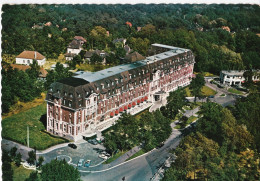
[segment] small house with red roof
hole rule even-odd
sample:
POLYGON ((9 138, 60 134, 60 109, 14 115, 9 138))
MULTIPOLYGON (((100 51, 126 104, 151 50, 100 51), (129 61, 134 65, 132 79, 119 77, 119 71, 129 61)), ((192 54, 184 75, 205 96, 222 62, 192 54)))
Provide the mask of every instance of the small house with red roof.
POLYGON ((16 57, 16 64, 18 64, 29 65, 33 63, 33 60, 36 60, 39 66, 41 66, 45 64, 46 63, 46 59, 45 56, 44 56, 40 53, 36 51, 24 51, 16 57))

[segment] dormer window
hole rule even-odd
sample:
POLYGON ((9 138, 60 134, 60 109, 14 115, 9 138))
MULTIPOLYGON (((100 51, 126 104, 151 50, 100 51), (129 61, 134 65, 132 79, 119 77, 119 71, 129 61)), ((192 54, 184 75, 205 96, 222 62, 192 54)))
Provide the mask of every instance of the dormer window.
POLYGON ((107 84, 108 87, 110 87, 110 84, 107 84))
POLYGON ((90 92, 86 92, 86 95, 90 94, 88 93, 90 92))
POLYGON ((112 82, 112 87, 114 84, 114 82, 112 82))
POLYGON ((91 93, 93 93, 93 90, 91 90, 91 93))
POLYGON ((73 96, 71 92, 69 95, 72 99, 73 96))
POLYGON ((53 89, 51 88, 48 90, 53 91, 53 89))
POLYGON ((57 89, 57 93, 60 93, 60 91, 61 90, 57 89))
POLYGON ((131 79, 131 75, 129 75, 130 80, 131 79))
POLYGON ((97 90, 99 90, 99 87, 97 87, 97 90))
POLYGON ((67 96, 67 92, 64 92, 64 95, 67 96))
POLYGON ((79 99, 81 96, 79 93, 78 95, 79 99))

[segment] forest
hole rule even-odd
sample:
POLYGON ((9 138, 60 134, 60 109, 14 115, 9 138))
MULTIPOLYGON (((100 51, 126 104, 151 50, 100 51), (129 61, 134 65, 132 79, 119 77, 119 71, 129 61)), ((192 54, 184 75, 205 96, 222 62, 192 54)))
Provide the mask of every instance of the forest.
POLYGON ((259 6, 255 5, 219 5, 163 4, 109 5, 32 5, 4 5, 2 8, 3 13, 2 18, 2 54, 8 54, 17 55, 24 50, 37 50, 47 57, 56 59, 59 55, 65 53, 68 43, 72 40, 75 35, 82 36, 88 40, 84 49, 102 49, 109 53, 115 49, 112 41, 117 38, 126 38, 129 46, 134 50, 145 56, 149 48, 152 43, 159 43, 191 49, 194 53, 196 57, 195 71, 200 72, 210 72, 218 75, 220 70, 227 69, 260 69, 260 50, 259 46, 260 42, 259 34, 260 30, 260 13, 259 6))

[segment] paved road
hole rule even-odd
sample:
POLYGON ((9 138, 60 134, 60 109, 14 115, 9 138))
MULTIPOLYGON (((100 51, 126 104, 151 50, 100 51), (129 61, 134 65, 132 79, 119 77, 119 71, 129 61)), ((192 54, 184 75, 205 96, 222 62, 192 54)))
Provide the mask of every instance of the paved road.
MULTIPOLYGON (((180 141, 181 138, 178 136, 182 134, 181 133, 180 131, 174 129, 171 134, 169 138, 165 141, 165 145, 162 148, 158 149, 152 151, 146 155, 133 160, 131 160, 119 166, 101 170, 97 171, 99 172, 91 173, 92 174, 81 172, 81 179, 83 180, 96 181, 100 180, 109 181, 117 181, 122 180, 123 177, 125 177, 127 181, 145 181, 150 180, 164 161, 168 158, 170 154, 169 151, 171 149, 175 149, 178 145, 180 141)), ((172 122, 171 127, 173 127, 176 125, 172 122)), ((96 168, 94 169, 98 169, 100 168, 96 168)))

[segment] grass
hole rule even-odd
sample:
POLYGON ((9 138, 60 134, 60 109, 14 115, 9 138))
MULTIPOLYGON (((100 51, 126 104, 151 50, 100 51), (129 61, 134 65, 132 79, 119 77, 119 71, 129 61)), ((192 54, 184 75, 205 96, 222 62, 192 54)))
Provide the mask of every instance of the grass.
POLYGON ((112 162, 121 156, 125 154, 128 150, 126 151, 121 152, 121 151, 112 156, 107 160, 102 164, 108 164, 112 162))
POLYGON ((214 77, 218 75, 215 75, 209 72, 204 72, 202 73, 204 77, 214 77))
POLYGON ((187 87, 184 89, 186 93, 186 97, 192 97, 192 94, 189 88, 190 87, 187 87))
POLYGON ((24 168, 21 164, 20 167, 17 167, 13 162, 11 165, 14 172, 12 173, 14 173, 13 178, 14 181, 23 181, 27 179, 29 177, 30 173, 34 171, 35 170, 31 170, 24 168))
POLYGON ((214 90, 206 86, 203 86, 201 90, 201 91, 204 96, 208 96, 217 94, 218 93, 214 90))
POLYGON ((226 95, 224 94, 219 95, 223 97, 226 95))
POLYGON ((126 160, 127 161, 137 157, 144 154, 145 153, 147 153, 142 149, 140 150, 126 160))
POLYGON ((81 70, 86 71, 94 72, 100 70, 102 70, 113 66, 111 65, 96 65, 85 63, 84 64, 76 65, 76 68, 81 70))
MULTIPOLYGON (((203 86, 201 90, 202 95, 205 96, 215 95, 217 92, 214 90, 206 86, 203 86)), ((192 97, 193 95, 190 89, 188 88, 190 87, 187 87, 184 89, 186 93, 186 95, 184 96, 188 97, 192 97)))
POLYGON ((40 105, 23 112, 13 115, 2 120, 2 137, 22 144, 25 145, 27 144, 26 140, 27 136, 27 126, 29 126, 29 132, 30 138, 29 142, 31 148, 35 148, 39 150, 42 150, 57 144, 67 142, 69 141, 63 138, 53 136, 46 132, 45 129, 44 124, 40 121, 46 120, 46 103, 44 103, 40 105))
POLYGON ((240 91, 236 89, 230 88, 229 87, 228 92, 235 94, 243 95, 241 94, 244 94, 240 91))
POLYGON ((188 125, 195 121, 197 118, 196 116, 190 116, 187 121, 185 125, 182 126, 179 124, 174 127, 176 129, 182 129, 186 127, 188 125))
POLYGON ((146 113, 149 112, 149 108, 151 107, 148 107, 148 108, 136 114, 135 117, 137 120, 140 120, 141 116, 146 113))
POLYGON ((41 93, 41 97, 39 98, 35 98, 33 101, 25 103, 23 102, 18 101, 16 104, 12 105, 9 112, 5 114, 2 115, 2 119, 4 119, 18 113, 23 112, 39 105, 43 104, 45 102, 46 94, 47 93, 41 93))

